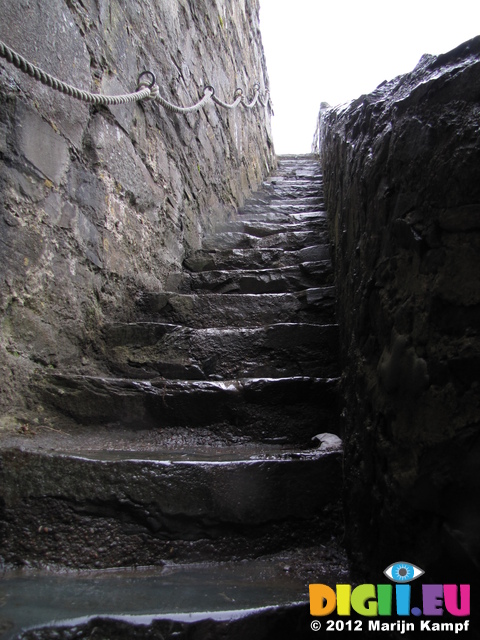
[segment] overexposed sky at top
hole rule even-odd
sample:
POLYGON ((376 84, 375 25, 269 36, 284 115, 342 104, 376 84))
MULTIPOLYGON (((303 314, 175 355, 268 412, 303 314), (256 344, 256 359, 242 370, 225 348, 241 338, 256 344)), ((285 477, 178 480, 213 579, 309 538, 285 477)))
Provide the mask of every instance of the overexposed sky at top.
POLYGON ((450 2, 442 0, 336 0, 260 0, 260 20, 275 116, 271 119, 276 153, 309 153, 321 101, 336 105, 370 92, 383 81, 412 70, 424 53, 437 54, 445 52, 480 33, 480 0, 457 0, 450 2))

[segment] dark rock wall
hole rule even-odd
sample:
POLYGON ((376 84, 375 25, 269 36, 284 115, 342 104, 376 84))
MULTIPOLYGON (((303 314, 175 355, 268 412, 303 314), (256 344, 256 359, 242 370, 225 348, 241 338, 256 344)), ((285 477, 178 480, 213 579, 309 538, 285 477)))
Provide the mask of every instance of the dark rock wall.
POLYGON ((412 72, 381 85, 371 94, 320 114, 320 149, 334 249, 343 365, 346 495, 346 515, 352 555, 376 575, 391 563, 402 559, 414 563, 447 581, 448 567, 453 567, 452 578, 458 582, 464 568, 467 579, 479 566, 480 496, 480 405, 480 282, 480 38, 476 38, 439 57, 424 56, 412 72))
MULTIPOLYGON (((1 60, 0 65, 0 353, 0 410, 4 415, 25 402, 29 377, 35 367, 59 367, 87 361, 99 329, 105 320, 128 320, 136 298, 143 290, 160 291, 168 287, 168 274, 177 271, 188 251, 201 245, 201 237, 234 213, 236 207, 273 167, 274 157, 270 134, 270 110, 258 104, 251 112, 241 107, 230 113, 211 104, 197 114, 175 115, 154 102, 97 109, 52 91, 1 60)), ((148 68, 156 73, 162 95, 175 104, 187 105, 198 101, 206 84, 213 84, 219 97, 230 103, 238 86, 251 97, 256 80, 264 93, 268 83, 259 29, 258 0, 201 0, 132 0, 128 2, 100 0, 1 0, 0 38, 35 64, 70 84, 95 92, 117 94, 135 91, 139 73, 148 68)))

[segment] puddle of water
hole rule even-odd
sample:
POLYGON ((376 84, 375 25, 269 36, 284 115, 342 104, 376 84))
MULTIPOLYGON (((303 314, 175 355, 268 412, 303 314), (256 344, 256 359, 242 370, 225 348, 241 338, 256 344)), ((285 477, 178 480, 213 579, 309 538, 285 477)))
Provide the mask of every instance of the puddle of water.
POLYGON ((230 618, 270 606, 308 601, 308 586, 287 574, 277 565, 265 562, 247 562, 236 565, 202 565, 156 569, 108 571, 68 574, 56 574, 45 572, 8 572, 0 583, 0 640, 11 640, 22 630, 48 625, 73 624, 101 615, 146 624, 159 617, 189 620, 221 616, 230 618))

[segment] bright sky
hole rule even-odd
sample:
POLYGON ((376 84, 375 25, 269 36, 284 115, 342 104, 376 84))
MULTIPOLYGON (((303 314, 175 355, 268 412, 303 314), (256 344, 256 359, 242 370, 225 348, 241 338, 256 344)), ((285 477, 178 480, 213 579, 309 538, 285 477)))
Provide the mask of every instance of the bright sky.
POLYGON ((319 105, 323 101, 336 105, 358 97, 375 89, 381 82, 412 70, 424 53, 437 54, 445 52, 480 33, 480 0, 394 0, 261 0, 260 20, 275 116, 271 119, 276 153, 310 153, 319 105))

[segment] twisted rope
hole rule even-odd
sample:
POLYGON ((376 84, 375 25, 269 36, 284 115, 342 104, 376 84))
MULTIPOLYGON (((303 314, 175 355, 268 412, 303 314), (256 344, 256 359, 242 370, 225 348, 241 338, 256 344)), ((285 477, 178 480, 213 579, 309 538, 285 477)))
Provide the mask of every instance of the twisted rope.
POLYGON ((249 103, 244 102, 242 103, 244 107, 248 109, 252 109, 256 104, 259 98, 259 91, 260 87, 258 83, 255 83, 254 87, 255 91, 255 94, 253 100, 249 103))
POLYGON ((249 103, 245 101, 242 89, 236 89, 233 103, 227 103, 215 96, 215 89, 209 85, 205 87, 203 97, 193 105, 184 107, 170 103, 160 95, 155 76, 151 71, 145 71, 139 75, 137 90, 133 93, 118 95, 106 95, 96 94, 81 90, 58 79, 32 64, 28 60, 0 41, 0 57, 2 57, 21 71, 29 75, 43 84, 72 98, 96 105, 117 105, 146 100, 156 100, 167 110, 177 113, 184 114, 197 111, 210 101, 226 109, 235 109, 241 103, 246 109, 252 109, 258 101, 265 107, 270 99, 267 91, 263 101, 260 95, 260 84, 254 83, 255 94, 253 100, 249 103), (150 81, 143 77, 150 76, 150 81))
POLYGON ((243 99, 243 93, 242 89, 236 89, 234 96, 234 102, 230 103, 227 103, 221 100, 213 94, 212 99, 216 104, 224 108, 229 109, 233 109, 237 107, 241 103, 243 99))
POLYGON ((66 95, 82 101, 97 105, 115 105, 148 99, 151 93, 150 88, 144 88, 134 93, 114 96, 110 96, 95 94, 81 90, 58 79, 39 68, 31 63, 0 40, 0 56, 20 70, 45 85, 66 95))
POLYGON ((158 86, 155 82, 155 75, 151 72, 144 72, 140 75, 138 88, 144 87, 146 80, 140 80, 143 74, 148 74, 152 76, 154 80, 149 86, 150 96, 146 99, 159 101, 158 102, 166 109, 173 112, 183 114, 189 113, 197 111, 212 99, 214 92, 214 88, 209 86, 205 87, 203 97, 196 103, 190 106, 184 107, 173 104, 169 102, 160 95, 158 86))

